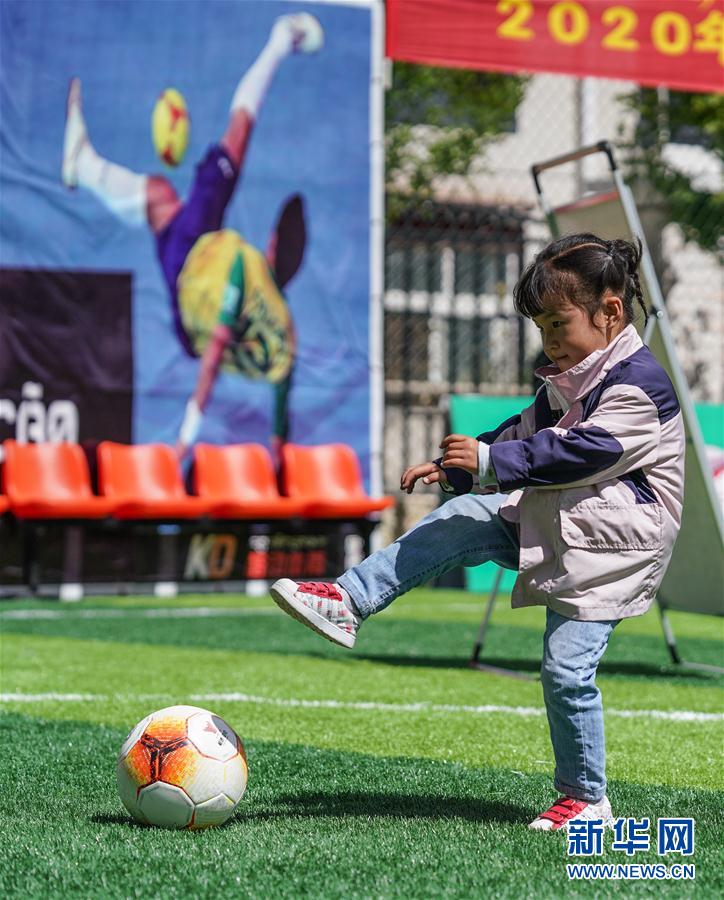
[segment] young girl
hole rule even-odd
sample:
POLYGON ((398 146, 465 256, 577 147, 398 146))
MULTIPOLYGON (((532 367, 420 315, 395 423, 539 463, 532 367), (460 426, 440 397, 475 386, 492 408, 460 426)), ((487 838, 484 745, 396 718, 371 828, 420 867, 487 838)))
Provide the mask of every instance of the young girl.
POLYGON ((457 565, 474 566, 489 560, 519 572, 512 594, 512 606, 545 605, 547 618, 541 676, 556 766, 554 786, 563 795, 529 824, 533 829, 554 830, 583 819, 612 819, 606 791, 604 730, 601 698, 594 676, 612 630, 621 619, 647 611, 667 568, 680 523, 684 475, 684 430, 676 394, 668 376, 641 341, 633 324, 636 300, 646 314, 637 272, 641 248, 623 240, 604 240, 586 233, 563 237, 548 245, 524 272, 514 292, 516 310, 537 324, 550 365, 536 371, 544 381, 531 407, 476 439, 454 434, 442 440, 443 457, 405 470, 400 488, 410 493, 420 478, 458 494, 385 549, 345 572, 336 584, 276 582, 270 591, 278 606, 341 646, 352 647, 361 623, 407 591, 457 565), (476 482, 484 493, 469 493, 476 482))

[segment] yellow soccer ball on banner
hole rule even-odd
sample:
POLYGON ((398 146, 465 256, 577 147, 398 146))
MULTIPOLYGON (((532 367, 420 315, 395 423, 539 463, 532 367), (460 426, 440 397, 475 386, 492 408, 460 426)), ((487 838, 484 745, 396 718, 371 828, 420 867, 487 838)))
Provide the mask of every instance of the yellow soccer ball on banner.
POLYGON ((190 124, 186 103, 182 94, 174 88, 167 88, 160 95, 155 105, 152 116, 152 136, 154 147, 159 158, 169 166, 174 167, 179 165, 182 161, 186 152, 189 140, 190 124))

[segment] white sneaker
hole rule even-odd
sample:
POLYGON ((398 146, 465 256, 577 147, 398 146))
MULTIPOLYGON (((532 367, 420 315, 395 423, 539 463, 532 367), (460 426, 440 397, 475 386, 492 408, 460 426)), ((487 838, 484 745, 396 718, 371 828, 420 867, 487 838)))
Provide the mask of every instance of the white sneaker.
POLYGON ((285 28, 289 30, 291 37, 291 46, 292 52, 310 54, 318 51, 322 48, 324 41, 324 31, 318 19, 309 13, 301 12, 282 16, 276 21, 274 28, 285 28))
POLYGON ((561 797, 547 810, 535 818, 527 827, 537 830, 552 830, 567 829, 570 823, 593 819, 602 819, 605 826, 612 827, 613 819, 611 807, 608 798, 604 796, 598 803, 591 803, 570 797, 561 797))
POLYGON ((61 176, 63 184, 72 189, 78 188, 78 157, 82 148, 88 141, 86 125, 82 112, 80 79, 76 77, 71 80, 68 93, 61 176))
POLYGON ((320 582, 297 583, 289 579, 280 579, 273 584, 270 589, 271 596, 280 608, 332 642, 352 649, 362 620, 348 606, 349 594, 336 584, 320 582))

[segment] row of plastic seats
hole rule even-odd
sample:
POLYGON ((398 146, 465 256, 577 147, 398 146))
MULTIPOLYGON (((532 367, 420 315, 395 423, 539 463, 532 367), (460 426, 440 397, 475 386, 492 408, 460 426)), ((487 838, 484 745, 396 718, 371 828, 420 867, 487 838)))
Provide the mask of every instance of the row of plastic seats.
POLYGON ((256 443, 221 446, 201 444, 194 447, 193 481, 195 494, 186 493, 181 467, 172 448, 164 444, 126 445, 105 441, 97 445, 98 495, 93 493, 87 459, 80 445, 67 443, 21 444, 9 439, 3 443, 5 453, 3 505, 19 519, 100 519, 110 516, 117 519, 191 519, 203 516, 227 519, 275 519, 295 517, 328 518, 359 518, 393 505, 391 497, 371 498, 364 490, 360 466, 353 448, 343 444, 308 446, 284 444, 281 455, 285 494, 280 495, 272 459, 266 448, 256 443))

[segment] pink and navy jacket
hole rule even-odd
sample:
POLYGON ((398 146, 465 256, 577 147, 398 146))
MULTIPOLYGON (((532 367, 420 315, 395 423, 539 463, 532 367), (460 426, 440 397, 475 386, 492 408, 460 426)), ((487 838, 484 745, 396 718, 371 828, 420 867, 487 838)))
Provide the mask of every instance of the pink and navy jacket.
POLYGON ((535 373, 545 380, 532 405, 491 432, 479 435, 483 458, 489 450, 488 474, 508 496, 498 513, 519 526, 520 544, 519 574, 512 595, 512 606, 546 605, 567 617, 582 620, 618 619, 641 614, 650 607, 668 565, 680 525, 683 500, 685 436, 681 411, 671 380, 636 333, 630 324, 605 349, 595 351, 575 367, 561 373, 555 366, 545 366, 535 373))

